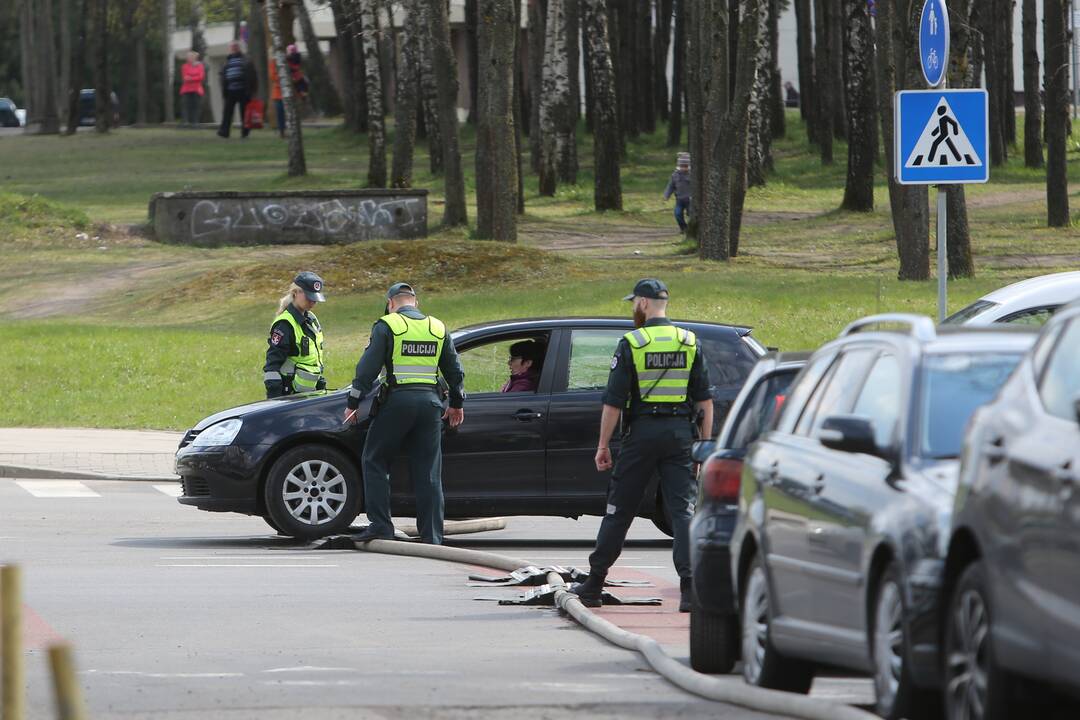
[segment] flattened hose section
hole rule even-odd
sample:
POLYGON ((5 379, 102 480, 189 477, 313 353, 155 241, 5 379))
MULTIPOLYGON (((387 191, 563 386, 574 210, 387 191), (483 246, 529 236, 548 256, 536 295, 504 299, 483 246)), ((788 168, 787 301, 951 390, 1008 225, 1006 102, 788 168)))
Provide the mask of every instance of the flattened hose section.
MULTIPOLYGON (((708 699, 736 705, 756 711, 783 715, 804 720, 875 720, 877 716, 854 707, 796 694, 764 689, 745 684, 741 679, 729 676, 712 676, 698 673, 674 659, 652 638, 626 631, 590 611, 572 594, 566 591, 562 578, 557 573, 548 573, 548 584, 561 589, 556 592, 555 605, 588 630, 625 649, 639 652, 658 674, 684 691, 708 699)), ((527 560, 486 552, 451 547, 383 540, 373 540, 355 545, 360 550, 400 556, 418 557, 488 567, 509 572, 532 564, 527 560)))

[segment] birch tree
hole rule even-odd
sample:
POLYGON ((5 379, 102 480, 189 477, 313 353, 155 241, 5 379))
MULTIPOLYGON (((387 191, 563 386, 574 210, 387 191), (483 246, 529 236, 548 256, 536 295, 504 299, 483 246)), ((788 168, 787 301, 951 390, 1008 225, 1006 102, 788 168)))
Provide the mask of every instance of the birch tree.
POLYGON ((441 140, 443 147, 443 162, 445 197, 444 226, 450 227, 468 224, 464 180, 458 134, 457 99, 458 92, 457 63, 451 46, 448 8, 444 0, 428 0, 431 20, 430 27, 433 65, 438 92, 438 104, 441 140))
MULTIPOLYGON (((759 15, 756 47, 750 48, 746 52, 756 53, 756 69, 748 106, 747 161, 747 186, 757 187, 766 185, 766 170, 771 164, 770 140, 772 132, 770 110, 771 80, 768 7, 772 0, 763 0, 764 10, 759 15)), ((740 24, 753 21, 753 16, 747 16, 740 19, 740 24)))
MULTIPOLYGON (((429 155, 429 169, 432 175, 440 176, 443 172, 443 157, 444 153, 439 115, 439 93, 433 65, 432 38, 430 30, 423 30, 417 34, 421 66, 420 76, 421 104, 429 155)), ((431 13, 429 0, 422 0, 419 4, 422 19, 421 28, 431 28, 431 13)))
POLYGON ((478 68, 478 118, 476 164, 477 232, 478 238, 514 242, 517 238, 516 227, 518 182, 514 112, 514 54, 516 30, 514 4, 517 0, 479 0, 477 19, 478 68))
POLYGON ((286 134, 288 142, 288 174, 291 177, 306 175, 306 163, 299 117, 298 105, 285 56, 285 52, 279 18, 279 0, 269 0, 265 5, 266 26, 271 42, 271 53, 276 69, 286 115, 286 134))
POLYGON ((530 107, 529 128, 530 154, 530 166, 535 173, 540 173, 541 149, 540 109, 543 95, 543 72, 545 53, 546 0, 528 0, 528 44, 529 66, 530 107))
POLYGON ((367 96, 367 107, 369 164, 367 180, 367 188, 382 188, 387 186, 387 171, 385 137, 385 124, 383 104, 383 85, 379 52, 380 17, 380 0, 356 0, 359 4, 359 17, 363 43, 365 78, 365 85, 367 96))
POLYGON ((588 40, 589 72, 593 98, 592 110, 594 133, 594 206, 597 211, 622 210, 619 143, 620 133, 618 125, 614 70, 612 65, 607 11, 604 0, 582 0, 585 36, 588 40))
POLYGON ((422 32, 417 5, 423 0, 404 0, 403 5, 406 15, 406 20, 400 32, 400 57, 395 87, 395 129, 391 178, 391 187, 406 188, 412 186, 414 148, 416 135, 416 123, 419 106, 419 81, 420 73, 418 39, 417 35, 422 32))
POLYGON ((672 79, 670 99, 670 107, 668 115, 668 126, 667 147, 677 147, 681 144, 682 130, 682 111, 684 100, 685 68, 686 41, 687 35, 686 27, 687 19, 686 0, 674 0, 673 10, 674 16, 674 36, 672 54, 672 79))

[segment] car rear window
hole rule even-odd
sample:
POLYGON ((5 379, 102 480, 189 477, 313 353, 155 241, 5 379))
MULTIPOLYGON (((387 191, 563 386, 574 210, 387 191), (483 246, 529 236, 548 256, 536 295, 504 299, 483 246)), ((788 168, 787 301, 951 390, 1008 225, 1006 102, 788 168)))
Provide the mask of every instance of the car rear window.
POLYGON ((793 368, 779 371, 761 380, 740 410, 728 447, 732 449, 744 449, 756 440, 770 425, 786 398, 786 394, 798 370, 793 368))
POLYGON ((942 324, 953 325, 962 325, 985 312, 993 308, 998 306, 998 303, 986 300, 978 300, 973 303, 960 310, 946 318, 942 324))
POLYGON ((923 363, 921 382, 920 438, 919 453, 922 457, 933 459, 955 458, 959 456, 964 433, 969 419, 976 409, 992 399, 1020 360, 1021 355, 1008 353, 952 353, 928 356, 923 363))

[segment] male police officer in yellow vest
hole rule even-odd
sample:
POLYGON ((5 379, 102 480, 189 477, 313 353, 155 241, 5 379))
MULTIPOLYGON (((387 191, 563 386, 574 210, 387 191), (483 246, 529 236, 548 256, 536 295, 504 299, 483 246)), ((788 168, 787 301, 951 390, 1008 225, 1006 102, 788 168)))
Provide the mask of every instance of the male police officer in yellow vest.
POLYGON ((713 409, 706 361, 694 333, 675 326, 665 317, 669 294, 665 284, 655 278, 638 281, 633 293, 624 299, 633 301, 636 330, 626 333, 615 350, 603 403, 600 434, 595 463, 601 473, 613 467, 609 442, 623 412, 627 414, 628 425, 609 486, 606 511, 601 523, 594 552, 590 556, 589 579, 570 588, 586 606, 599 607, 606 574, 619 556, 629 528, 643 500, 645 491, 654 474, 659 474, 663 505, 670 517, 673 534, 673 561, 680 578, 680 612, 690 612, 692 593, 688 535, 696 489, 690 452, 695 430, 703 440, 711 435, 713 409))
POLYGON ((267 398, 325 388, 323 333, 319 322, 312 310, 317 303, 325 301, 323 280, 316 274, 305 270, 297 275, 288 295, 283 298, 271 328, 263 371, 267 398))
POLYGON ((446 419, 453 428, 463 422, 463 373, 457 353, 443 323, 418 311, 415 290, 408 284, 396 283, 387 292, 387 314, 374 324, 369 344, 358 364, 348 399, 347 422, 355 422, 355 409, 370 390, 384 366, 388 394, 380 405, 367 434, 362 457, 365 509, 371 525, 356 540, 392 539, 394 534, 391 518, 389 473, 392 462, 402 449, 408 458, 409 475, 415 490, 418 531, 424 543, 441 544, 443 537, 443 496, 441 480, 441 419, 446 419), (439 371, 449 385, 449 408, 443 413, 436 385, 439 371))

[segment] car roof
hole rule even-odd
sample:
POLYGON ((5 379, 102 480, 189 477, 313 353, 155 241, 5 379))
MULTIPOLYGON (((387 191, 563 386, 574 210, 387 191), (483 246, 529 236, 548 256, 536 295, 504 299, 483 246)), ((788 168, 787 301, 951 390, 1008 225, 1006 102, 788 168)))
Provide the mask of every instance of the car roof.
MULTIPOLYGON (((554 328, 571 328, 585 326, 595 327, 632 328, 634 324, 630 318, 584 316, 580 317, 543 317, 501 320, 465 326, 454 331, 454 337, 484 330, 528 332, 534 330, 554 328)), ((741 336, 749 335, 752 329, 746 326, 707 322, 672 319, 673 323, 692 328, 704 328, 734 332, 741 336)))
POLYGON ((1070 271, 1040 276, 1023 280, 995 290, 983 296, 982 300, 1002 304, 1023 303, 1031 306, 1046 305, 1061 305, 1080 297, 1080 271, 1070 271))
POLYGON ((1033 345, 1038 337, 1040 328, 1032 326, 992 325, 988 326, 939 326, 937 338, 924 344, 924 351, 931 353, 949 353, 961 351, 976 351, 980 352, 1001 351, 1024 352, 1033 345))
POLYGON ((916 352, 1005 351, 1025 351, 1035 341, 1039 328, 1031 326, 992 325, 982 326, 960 325, 935 325, 930 318, 917 314, 895 314, 872 315, 855 321, 848 325, 838 338, 822 347, 838 348, 857 343, 871 341, 889 344, 897 348, 907 346, 912 352, 916 352), (896 329, 897 325, 905 326, 908 330, 896 329))

